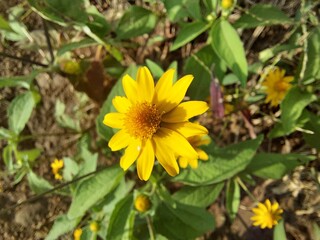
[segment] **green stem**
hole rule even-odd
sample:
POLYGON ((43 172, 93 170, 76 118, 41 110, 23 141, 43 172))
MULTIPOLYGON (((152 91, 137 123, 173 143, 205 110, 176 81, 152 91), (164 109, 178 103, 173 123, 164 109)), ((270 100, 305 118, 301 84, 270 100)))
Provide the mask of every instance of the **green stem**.
POLYGON ((241 179, 238 177, 237 176, 236 180, 244 191, 245 191, 252 200, 257 203, 259 202, 256 198, 248 189, 241 179))
POLYGON ((155 240, 155 236, 152 224, 152 221, 149 215, 146 216, 146 217, 148 229, 149 230, 150 240, 155 240))

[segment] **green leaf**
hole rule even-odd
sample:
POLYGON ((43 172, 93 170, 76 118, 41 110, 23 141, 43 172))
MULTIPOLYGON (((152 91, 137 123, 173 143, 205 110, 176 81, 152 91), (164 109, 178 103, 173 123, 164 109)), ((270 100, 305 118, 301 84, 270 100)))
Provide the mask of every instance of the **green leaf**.
POLYGON ((87 174, 96 170, 98 157, 98 153, 94 153, 94 155, 90 150, 90 145, 92 140, 89 134, 84 134, 78 143, 78 151, 79 153, 77 157, 81 159, 83 162, 80 164, 79 169, 78 175, 81 176, 87 174))
POLYGON ((273 233, 273 239, 276 240, 285 240, 287 239, 284 226, 284 221, 282 218, 275 227, 273 233))
POLYGON ((121 80, 124 75, 128 74, 131 76, 135 76, 137 71, 137 67, 135 65, 131 65, 124 73, 122 76, 116 83, 113 87, 102 107, 98 116, 96 120, 96 125, 99 136, 108 141, 110 140, 110 139, 116 131, 109 127, 103 124, 103 120, 105 115, 108 113, 112 112, 116 112, 116 111, 112 103, 112 99, 116 96, 125 96, 125 94, 122 86, 122 82, 121 80))
POLYGON ((228 74, 223 78, 222 83, 223 86, 226 86, 235 84, 240 83, 240 82, 237 76, 236 75, 231 73, 232 74, 228 74))
POLYGON ((182 172, 176 177, 175 176, 174 181, 182 182, 188 185, 198 186, 199 185, 207 185, 220 182, 233 177, 246 168, 255 154, 257 149, 261 143, 264 137, 260 136, 258 138, 231 145, 227 147, 219 149, 206 149, 209 156, 209 160, 205 162, 200 162, 198 169, 188 169, 182 172))
POLYGON ((26 124, 31 116, 32 111, 35 105, 35 103, 32 92, 29 91, 14 98, 14 99, 10 104, 8 110, 8 115, 9 129, 18 134, 23 130, 26 124))
POLYGON ((7 146, 3 148, 2 155, 3 160, 10 175, 11 174, 12 174, 14 170, 13 157, 13 146, 11 145, 7 145, 7 146))
POLYGON ((309 115, 309 121, 305 124, 304 128, 314 133, 312 134, 304 132, 303 131, 303 136, 306 142, 312 147, 318 149, 320 149, 320 140, 319 142, 320 136, 320 116, 318 116, 310 112, 309 115))
POLYGON ((162 202, 158 207, 155 214, 154 219, 154 225, 157 232, 170 239, 180 240, 193 239, 202 235, 210 230, 214 230, 215 224, 213 216, 204 209, 202 208, 187 205, 177 202, 172 206, 166 202, 162 202))
POLYGON ((241 198, 239 185, 236 180, 232 179, 228 181, 226 193, 226 208, 229 216, 232 221, 234 220, 238 212, 239 207, 241 198))
POLYGON ((61 127, 68 128, 77 132, 79 132, 81 131, 80 124, 80 120, 78 119, 73 119, 65 113, 66 105, 62 102, 59 100, 57 100, 55 106, 55 113, 54 115, 57 122, 61 127))
POLYGON ((77 42, 71 42, 64 45, 60 47, 57 51, 57 56, 60 56, 67 52, 77 49, 83 48, 86 47, 93 46, 97 44, 97 42, 92 39, 88 38, 85 38, 77 42))
POLYGON ((181 189, 173 194, 172 196, 175 200, 185 204, 200 207, 206 207, 208 206, 216 200, 224 186, 223 182, 212 185, 195 187, 187 186, 186 186, 181 189))
POLYGON ((195 54, 188 58, 185 64, 184 69, 184 73, 193 75, 194 79, 191 84, 188 90, 188 95, 191 99, 202 100, 207 99, 210 93, 209 90, 212 77, 213 70, 212 66, 214 65, 214 74, 218 79, 222 80, 224 73, 226 70, 226 66, 224 62, 220 60, 217 55, 210 46, 206 46, 200 50, 195 54))
POLYGON ((155 79, 156 80, 160 78, 163 74, 164 72, 162 68, 156 63, 151 60, 147 59, 146 62, 147 67, 149 68, 152 74, 155 79))
POLYGON ((71 219, 79 217, 84 215, 87 210, 94 205, 114 189, 118 185, 120 180, 123 176, 124 172, 117 166, 113 166, 103 170, 99 172, 95 175, 85 180, 79 185, 74 194, 74 197, 68 212, 68 217, 71 219))
POLYGON ((29 185, 31 189, 34 193, 39 194, 49 190, 53 188, 53 186, 46 180, 45 179, 38 176, 34 173, 35 172, 30 171, 27 176, 29 185))
POLYGON ((277 45, 270 48, 265 49, 259 53, 259 60, 264 63, 269 60, 269 59, 282 52, 287 52, 298 48, 300 46, 293 44, 284 44, 280 45, 277 45))
POLYGON ((282 111, 281 116, 281 121, 283 125, 285 131, 288 132, 292 131, 295 127, 298 120, 306 106, 307 106, 312 102, 318 99, 317 98, 314 94, 308 92, 304 92, 297 86, 291 88, 280 105, 281 111, 282 111))
POLYGON ((0 30, 11 31, 13 31, 9 24, 2 16, 1 14, 0 17, 0 30))
POLYGON ((32 71, 31 74, 23 76, 7 77, 1 77, 0 80, 0 88, 3 87, 15 87, 19 86, 24 88, 26 89, 30 89, 30 86, 35 77, 37 76, 39 72, 37 71, 32 71))
POLYGON ((200 21, 194 21, 196 22, 189 23, 184 25, 180 30, 177 35, 177 37, 174 42, 172 46, 170 47, 170 51, 173 51, 188 43, 189 42, 194 39, 209 28, 210 26, 208 23, 200 21))
POLYGON ((320 228, 316 222, 313 222, 312 225, 313 230, 313 234, 311 235, 313 235, 313 239, 320 239, 320 228))
POLYGON ((211 39, 211 45, 214 50, 221 59, 223 59, 228 66, 239 79, 243 87, 246 85, 247 78, 248 74, 248 69, 247 62, 244 49, 243 44, 238 34, 234 28, 230 24, 230 23, 225 20, 220 20, 215 23, 212 28, 210 33, 211 39))
POLYGON ((73 230, 81 220, 80 218, 72 219, 70 219, 66 216, 68 215, 60 215, 55 221, 50 231, 46 237, 45 240, 55 240, 57 239, 64 234, 69 232, 73 230))
POLYGON ((175 69, 173 80, 172 82, 175 83, 178 79, 177 72, 178 74, 178 65, 177 61, 173 61, 169 66, 167 70, 171 69, 175 69))
POLYGON ((116 30, 117 38, 122 39, 126 39, 136 37, 141 35, 147 33, 151 32, 155 27, 156 26, 158 17, 152 12, 142 7, 136 6, 131 6, 124 14, 120 20, 119 24, 116 30))
POLYGON ((30 163, 37 159, 41 154, 42 150, 37 148, 34 148, 34 149, 19 151, 17 153, 18 158, 20 159, 24 159, 28 161, 30 163))
POLYGON ((188 16, 189 14, 187 10, 184 6, 187 0, 163 0, 163 2, 167 11, 167 15, 170 21, 174 23, 175 22, 179 21, 179 20, 188 16))
POLYGON ((134 212, 132 207, 133 205, 133 196, 134 195, 130 194, 120 201, 118 202, 113 211, 110 220, 108 227, 107 237, 105 238, 110 239, 118 240, 127 239, 132 239, 128 236, 132 236, 133 232, 133 228, 134 227, 130 228, 130 222, 134 220, 134 212), (133 215, 133 220, 132 218, 133 215))
POLYGON ((6 140, 13 139, 11 138, 15 137, 15 133, 5 128, 1 127, 0 128, 0 140, 4 139, 6 140))
POLYGON ((72 159, 68 157, 64 157, 63 160, 64 164, 63 171, 63 179, 66 181, 70 181, 76 176, 79 171, 79 167, 77 163, 72 159))
POLYGON ((314 160, 315 158, 314 156, 310 156, 298 154, 287 154, 265 153, 260 153, 255 155, 250 163, 247 167, 244 172, 263 178, 268 179, 272 178, 273 179, 280 179, 286 174, 297 166, 305 164, 310 161, 314 160))
POLYGON ((266 26, 278 24, 282 24, 293 23, 293 21, 283 12, 277 7, 272 5, 266 4, 254 4, 252 8, 246 13, 241 16, 234 24, 235 28, 253 28, 259 26, 266 26))
POLYGON ((314 28, 308 37, 308 43, 307 41, 308 46, 307 51, 307 63, 305 71, 304 80, 305 81, 309 80, 311 78, 320 79, 320 40, 319 42, 320 36, 320 28, 319 26, 315 28, 314 28))

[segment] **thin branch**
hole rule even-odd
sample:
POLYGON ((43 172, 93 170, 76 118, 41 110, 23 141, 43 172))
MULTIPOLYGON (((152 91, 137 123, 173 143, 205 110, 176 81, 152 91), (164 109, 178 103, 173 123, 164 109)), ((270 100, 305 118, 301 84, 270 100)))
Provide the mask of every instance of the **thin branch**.
POLYGON ((48 65, 46 64, 41 63, 30 59, 26 57, 19 57, 15 56, 2 52, 0 52, 0 57, 5 57, 21 61, 21 62, 25 62, 36 65, 43 67, 48 67, 48 65))
POLYGON ((45 20, 43 19, 42 18, 43 23, 44 31, 47 43, 47 45, 49 50, 50 56, 51 61, 49 62, 53 63, 54 61, 54 56, 52 47, 50 39, 50 37, 47 25, 45 20))

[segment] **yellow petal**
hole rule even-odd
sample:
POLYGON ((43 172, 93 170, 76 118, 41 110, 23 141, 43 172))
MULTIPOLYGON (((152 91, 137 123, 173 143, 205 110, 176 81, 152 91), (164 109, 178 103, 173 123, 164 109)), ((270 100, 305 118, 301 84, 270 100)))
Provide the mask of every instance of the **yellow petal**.
POLYGON ((153 97, 154 93, 154 81, 152 76, 148 68, 146 67, 141 67, 138 69, 137 78, 137 85, 138 93, 136 97, 140 99, 140 101, 143 101, 152 102, 153 97))
POLYGON ((132 140, 129 145, 126 149, 124 155, 121 157, 120 162, 120 167, 125 171, 131 166, 138 157, 141 151, 141 142, 138 140, 132 140))
POLYGON ((190 122, 172 123, 165 123, 166 122, 162 123, 162 125, 163 127, 168 128, 177 132, 187 138, 192 136, 199 135, 204 135, 208 133, 208 130, 204 127, 199 124, 192 123, 190 122))
POLYGON ((124 115, 121 113, 109 113, 104 116, 104 118, 103 123, 108 126, 114 128, 119 128, 119 129, 123 127, 124 121, 124 115))
POLYGON ((195 169, 198 168, 198 162, 197 158, 193 158, 192 160, 190 157, 189 162, 189 166, 190 164, 191 168, 195 169))
POLYGON ((137 160, 137 167, 138 175, 141 180, 147 181, 149 178, 151 174, 154 164, 155 155, 154 154, 154 150, 152 145, 151 140, 147 140, 142 148, 142 151, 140 155, 137 160))
POLYGON ((125 97, 117 96, 116 97, 112 99, 113 106, 114 106, 119 113, 126 113, 130 107, 131 105, 130 101, 125 97))
POLYGON ((156 85, 154 94, 153 103, 157 105, 160 112, 161 110, 163 108, 162 105, 166 103, 166 102, 169 98, 172 91, 172 81, 174 74, 175 69, 169 69, 161 76, 156 85))
POLYGON ((124 130, 120 130, 115 134, 113 136, 110 140, 108 144, 112 151, 117 151, 128 146, 130 142, 131 138, 124 130))
POLYGON ((267 209, 268 212, 271 212, 271 206, 272 208, 270 200, 268 199, 265 200, 265 205, 267 209))
POLYGON ((188 159, 184 157, 180 157, 179 160, 179 164, 181 168, 187 168, 188 164, 188 159))
POLYGON ((137 88, 137 82, 131 78, 127 73, 122 79, 122 85, 125 93, 128 99, 131 103, 135 103, 137 100, 137 93, 138 95, 137 88))
POLYGON ((174 176, 178 174, 179 172, 179 167, 177 163, 176 159, 172 150, 171 150, 164 144, 158 139, 160 138, 153 138, 154 142, 155 150, 155 154, 157 159, 162 166, 170 176, 174 176))
POLYGON ((191 83, 193 79, 193 76, 191 75, 186 75, 180 79, 173 85, 172 90, 170 93, 170 97, 167 99, 165 99, 164 103, 161 104, 161 108, 159 108, 160 113, 161 112, 165 112, 166 113, 170 111, 178 105, 183 99, 187 91, 187 90, 191 83))
POLYGON ((202 101, 187 101, 189 102, 184 102, 180 104, 174 109, 168 113, 163 115, 162 120, 165 122, 175 123, 176 122, 184 122, 195 116, 199 115, 207 111, 209 107, 207 103, 202 101))
POLYGON ((284 81, 289 83, 290 82, 294 80, 294 77, 292 76, 286 76, 288 77, 284 77, 283 80, 284 81))
POLYGON ((205 161, 209 159, 208 155, 207 154, 207 153, 202 150, 198 148, 196 148, 196 152, 198 153, 198 158, 205 161))
POLYGON ((189 158, 197 158, 198 156, 197 152, 194 149, 187 140, 187 139, 178 133, 170 129, 165 128, 161 127, 153 137, 157 140, 156 141, 160 142, 168 147, 178 156, 183 156, 189 158))

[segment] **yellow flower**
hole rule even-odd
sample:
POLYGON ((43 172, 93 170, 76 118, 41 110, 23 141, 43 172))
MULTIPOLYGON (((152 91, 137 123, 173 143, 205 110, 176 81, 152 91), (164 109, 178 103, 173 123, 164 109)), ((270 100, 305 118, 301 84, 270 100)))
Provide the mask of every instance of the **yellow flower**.
POLYGON ((266 199, 265 204, 259 203, 257 208, 253 208, 252 210, 255 215, 250 219, 253 221, 253 226, 258 226, 262 229, 266 228, 266 227, 271 229, 274 225, 278 224, 278 222, 281 218, 280 214, 284 211, 279 207, 279 203, 275 202, 271 205, 270 199, 266 199))
POLYGON ((222 8, 227 10, 228 9, 232 7, 234 3, 234 1, 232 0, 222 0, 221 3, 222 8))
POLYGON ((99 230, 99 224, 95 221, 94 221, 90 223, 89 227, 92 232, 98 232, 99 230))
POLYGON ((143 213, 150 209, 151 205, 151 203, 149 199, 146 195, 139 195, 135 200, 134 204, 136 209, 140 212, 143 213))
POLYGON ((61 160, 55 159, 54 162, 51 163, 51 165, 52 171, 55 177, 55 179, 60 180, 62 179, 62 175, 59 173, 62 168, 64 167, 64 163, 62 159, 61 160))
POLYGON ((270 102, 271 106, 275 106, 279 105, 292 85, 290 83, 295 78, 292 76, 286 76, 285 78, 285 70, 282 69, 282 70, 276 67, 277 68, 275 68, 269 72, 264 81, 262 84, 266 88, 265 91, 267 95, 266 102, 266 103, 270 102))
POLYGON ((120 129, 110 140, 108 146, 114 151, 126 148, 124 155, 120 158, 120 165, 123 170, 127 170, 137 159, 137 169, 138 175, 141 180, 148 180, 151 174, 154 165, 155 157, 168 173, 169 175, 174 176, 179 173, 179 168, 176 160, 176 156, 182 156, 196 158, 198 155, 188 141, 187 137, 206 134, 208 129, 200 125, 188 122, 188 120, 207 111, 208 107, 207 103, 202 101, 191 101, 181 103, 189 86, 193 79, 193 75, 187 75, 179 79, 173 86, 172 81, 175 71, 171 69, 164 73, 155 87, 153 78, 147 67, 142 67, 138 69, 136 81, 132 79, 129 75, 125 75, 122 80, 123 87, 126 97, 116 96, 112 102, 118 113, 109 113, 105 115, 103 122, 107 126, 120 129))
POLYGON ((82 233, 82 229, 81 228, 77 228, 74 232, 73 234, 74 238, 74 240, 80 240, 82 233))
POLYGON ((210 139, 208 138, 203 138, 202 136, 196 135, 197 136, 188 137, 188 140, 198 154, 199 155, 195 158, 185 157, 180 157, 179 159, 179 163, 180 167, 185 168, 189 165, 192 167, 190 168, 197 168, 198 166, 198 159, 206 161, 207 159, 208 161, 208 155, 201 149, 197 146, 206 145, 210 143, 210 139))

